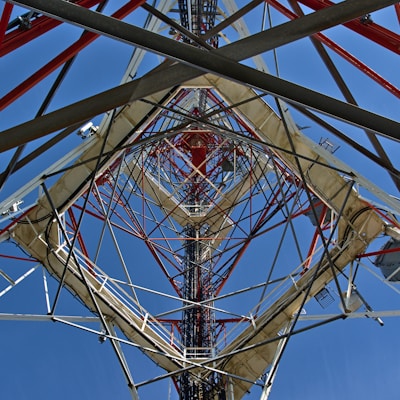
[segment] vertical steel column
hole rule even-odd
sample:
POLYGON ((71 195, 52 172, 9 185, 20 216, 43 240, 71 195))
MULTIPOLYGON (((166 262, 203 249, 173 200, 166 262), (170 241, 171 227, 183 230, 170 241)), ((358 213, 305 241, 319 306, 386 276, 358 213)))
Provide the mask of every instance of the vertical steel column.
MULTIPOLYGON (((211 279, 212 277, 211 264, 207 259, 207 249, 200 239, 200 229, 189 224, 185 229, 186 242, 185 251, 185 265, 183 294, 184 300, 190 300, 191 307, 184 309, 182 317, 182 342, 185 347, 185 353, 187 358, 197 359, 208 358, 215 352, 214 348, 215 344, 214 336, 215 328, 215 319, 212 310, 208 307, 205 308, 199 305, 193 305, 193 301, 199 303, 211 299, 213 295, 211 279)), ((205 400, 214 399, 219 390, 217 387, 218 378, 212 374, 207 381, 199 382, 191 378, 190 373, 184 373, 180 379, 180 400, 187 400, 197 399, 205 400)))

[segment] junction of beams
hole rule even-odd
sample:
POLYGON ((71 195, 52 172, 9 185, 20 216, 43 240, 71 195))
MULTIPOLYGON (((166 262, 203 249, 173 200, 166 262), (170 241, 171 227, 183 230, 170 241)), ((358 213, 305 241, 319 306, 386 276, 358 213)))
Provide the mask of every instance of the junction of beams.
MULTIPOLYGON (((287 324, 304 300, 301 288, 309 288, 310 298, 335 277, 330 259, 334 260, 336 270, 341 270, 361 252, 370 241, 383 231, 383 221, 361 201, 356 194, 350 191, 344 199, 343 192, 351 190, 338 173, 311 161, 322 158, 303 141, 300 132, 290 132, 296 151, 308 158, 296 164, 293 154, 276 151, 281 159, 297 174, 301 175, 298 165, 307 172, 308 179, 305 183, 336 211, 343 211, 339 229, 339 240, 344 247, 336 246, 321 262, 322 266, 317 277, 313 276, 316 266, 312 268, 274 304, 264 313, 258 316, 257 321, 241 334, 219 355, 225 359, 216 367, 233 376, 243 376, 247 379, 235 379, 234 389, 235 397, 240 398, 273 360, 278 341, 262 347, 262 352, 255 349, 231 355, 246 345, 267 341, 275 337, 282 326, 287 324), (345 233, 349 230, 354 232, 354 236, 345 233)), ((270 109, 264 101, 255 95, 253 90, 247 87, 214 75, 206 75, 188 82, 191 87, 213 87, 228 104, 236 104, 235 112, 245 117, 262 140, 285 149, 292 150, 282 122, 270 109)), ((168 371, 176 371, 180 370, 180 353, 163 341, 152 328, 135 315, 133 311, 125 307, 88 271, 84 270, 85 277, 99 300, 99 304, 103 313, 112 317, 115 323, 128 338, 142 346, 155 350, 162 349, 166 353, 162 355, 156 352, 148 353, 151 358, 168 371)), ((78 271, 77 265, 71 260, 67 262, 65 252, 61 249, 49 255, 47 246, 40 238, 41 230, 46 229, 48 220, 51 216, 51 210, 45 199, 41 199, 38 206, 28 216, 33 221, 41 221, 35 227, 37 232, 33 233, 30 224, 20 224, 13 231, 14 238, 31 254, 41 261, 59 280, 63 275, 63 271, 66 267, 68 272, 65 284, 91 308, 93 307, 78 271)), ((154 108, 153 103, 165 104, 179 91, 177 87, 173 93, 160 93, 156 96, 152 96, 149 102, 139 101, 124 109, 114 120, 107 137, 106 150, 111 150, 117 146, 135 126, 147 116, 147 123, 160 112, 161 108, 154 108)), ((101 171, 95 170, 96 162, 93 161, 68 171, 51 189, 52 199, 61 212, 87 189, 80 182, 87 182, 92 170, 97 174, 101 171)), ((99 154, 102 141, 100 137, 82 156, 79 162, 99 154)), ((60 241, 54 228, 47 235, 47 240, 54 246, 60 241)), ((155 191, 157 186, 152 186, 149 190, 155 191)), ((220 227, 221 223, 215 220, 220 227)))
MULTIPOLYGON (((204 370, 192 363, 197 379, 206 379, 212 370, 232 378, 232 398, 241 398, 273 362, 281 328, 290 324, 306 302, 316 294, 362 252, 386 228, 381 218, 352 188, 328 163, 297 129, 288 127, 252 89, 257 88, 298 105, 315 110, 400 141, 400 125, 396 122, 244 66, 235 62, 264 51, 269 46, 279 46, 282 41, 289 42, 297 35, 301 37, 370 11, 383 4, 375 0, 357 0, 340 3, 328 10, 320 11, 208 53, 137 28, 67 2, 34 0, 20 0, 14 4, 33 4, 61 20, 75 23, 88 29, 166 56, 182 63, 173 65, 169 62, 142 78, 0 133, 0 140, 4 139, 4 150, 54 131, 58 127, 68 126, 73 118, 80 121, 122 105, 129 104, 110 119, 110 126, 101 128, 79 160, 53 186, 47 199, 43 196, 35 207, 27 213, 26 224, 20 223, 12 227, 14 239, 60 281, 59 290, 64 286, 79 297, 89 309, 104 318, 110 318, 132 342, 164 369, 177 376, 192 362, 181 349, 193 343, 175 344, 168 335, 160 334, 157 318, 151 316, 134 300, 127 305, 108 286, 108 276, 95 275, 89 265, 73 256, 73 247, 66 250, 61 236, 62 222, 52 220, 58 213, 67 210, 92 184, 130 145, 135 146, 143 131, 177 94, 183 81, 193 88, 212 87, 233 111, 244 118, 259 139, 260 150, 270 145, 275 158, 293 171, 294 185, 312 191, 338 215, 333 231, 338 240, 323 242, 324 254, 309 270, 305 269, 292 286, 250 324, 214 358, 204 363, 204 370)), ((153 198, 153 203, 183 226, 196 222, 208 224, 215 236, 227 237, 230 229, 225 219, 229 212, 220 213, 215 209, 206 214, 202 220, 195 220, 185 214, 183 209, 174 214, 171 210, 179 206, 165 189, 132 158, 133 165, 126 164, 132 178, 146 195, 153 198)), ((236 201, 251 191, 253 178, 257 181, 264 175, 263 160, 252 171, 253 175, 227 193, 218 204, 221 209, 233 209, 236 201)), ((202 260, 210 261, 204 251, 204 257, 190 255, 186 270, 193 264, 200 268, 202 260)), ((204 179, 206 174, 198 162, 192 161, 189 169, 204 179)), ((188 310, 196 307, 201 311, 203 299, 194 300, 189 292, 188 310)), ((186 242, 189 249, 198 237, 192 234, 186 242)), ((270 167, 266 156, 264 166, 270 167)))
POLYGON ((204 51, 169 39, 66 2, 56 1, 50 3, 42 0, 27 0, 14 3, 35 9, 64 20, 74 21, 88 30, 103 34, 128 43, 137 45, 189 65, 175 65, 166 69, 153 71, 151 75, 102 93, 31 121, 9 129, 0 133, 2 144, 0 151, 4 151, 58 130, 77 122, 89 119, 94 116, 193 78, 205 71, 210 71, 282 98, 290 103, 294 103, 320 112, 362 128, 367 129, 395 140, 400 140, 400 124, 394 121, 289 82, 263 73, 235 62, 245 59, 341 23, 369 12, 396 3, 392 0, 383 2, 376 0, 343 2, 333 7, 316 12, 281 25, 211 52, 204 58, 204 51), (154 87, 154 81, 158 82, 158 87, 154 87))

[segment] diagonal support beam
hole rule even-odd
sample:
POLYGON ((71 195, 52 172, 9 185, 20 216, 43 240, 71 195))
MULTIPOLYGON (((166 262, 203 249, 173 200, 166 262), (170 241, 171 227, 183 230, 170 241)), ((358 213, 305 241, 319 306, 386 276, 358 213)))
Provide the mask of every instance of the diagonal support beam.
POLYGON ((31 121, 9 129, 0 133, 1 152, 40 137, 69 125, 89 118, 200 75, 204 72, 212 72, 230 79, 272 94, 289 102, 306 107, 396 140, 400 140, 400 124, 394 121, 289 82, 242 65, 237 62, 352 19, 369 12, 394 4, 397 0, 359 0, 347 1, 262 32, 220 49, 208 52, 170 39, 61 0, 48 1, 44 0, 18 0, 13 3, 35 9, 53 17, 71 22, 93 32, 97 32, 121 41, 139 46, 181 62, 187 65, 174 65, 166 70, 159 69, 148 76, 102 93, 31 121), (158 81, 158 88, 153 83, 158 81))

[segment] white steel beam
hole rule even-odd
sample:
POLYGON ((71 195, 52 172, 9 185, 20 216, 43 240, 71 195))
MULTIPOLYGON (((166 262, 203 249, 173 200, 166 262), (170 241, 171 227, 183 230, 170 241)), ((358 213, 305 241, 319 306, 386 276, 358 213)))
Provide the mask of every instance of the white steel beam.
MULTIPOLYGON (((400 317, 400 310, 380 310, 378 311, 361 311, 346 313, 346 318, 352 319, 367 318, 376 319, 381 318, 396 317, 400 317)), ((307 314, 299 316, 298 321, 321 321, 328 320, 338 315, 336 314, 322 314, 318 315, 314 314, 307 314)))
POLYGON ((89 316, 91 317, 83 316, 74 316, 58 315, 56 316, 52 315, 30 314, 0 313, 0 320, 11 321, 21 321, 44 322, 54 322, 55 318, 66 321, 70 322, 81 323, 92 323, 94 322, 98 324, 101 320, 97 317, 89 316))
MULTIPOLYGON (((49 224, 49 220, 45 219, 38 222, 32 221, 35 231, 30 224, 20 226, 13 231, 15 240, 42 263, 51 274, 60 280, 64 273, 64 269, 68 268, 64 277, 64 285, 79 297, 91 311, 96 312, 96 306, 93 302, 87 287, 86 282, 95 298, 97 305, 103 315, 117 325, 127 338, 137 345, 156 351, 148 354, 155 362, 167 370, 174 370, 180 368, 180 363, 175 360, 180 360, 182 356, 175 346, 171 345, 169 339, 169 333, 160 328, 157 332, 152 325, 144 322, 142 315, 145 311, 140 307, 135 308, 133 304, 128 303, 109 286, 107 277, 94 273, 88 269, 80 268, 71 257, 67 265, 68 254, 60 244, 57 225, 53 224, 50 229, 45 228, 49 224), (45 242, 42 238, 43 228, 47 230, 45 242)), ((44 208, 38 208, 37 213, 45 212, 44 208)))

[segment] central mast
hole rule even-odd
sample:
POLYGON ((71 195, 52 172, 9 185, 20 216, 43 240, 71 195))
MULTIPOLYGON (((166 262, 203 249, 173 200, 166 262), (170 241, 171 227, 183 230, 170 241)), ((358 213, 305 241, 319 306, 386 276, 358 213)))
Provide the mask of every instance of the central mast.
MULTIPOLYGON (((209 358, 215 354, 215 318, 211 307, 214 293, 212 279, 212 266, 210 248, 208 244, 206 227, 199 224, 195 225, 189 224, 184 228, 184 250, 183 299, 188 301, 183 303, 184 309, 182 317, 182 340, 186 357, 198 360, 209 358)), ((207 173, 207 137, 194 130, 187 134, 185 140, 189 145, 192 169, 191 178, 186 188, 186 208, 192 216, 199 216, 206 210, 206 194, 207 190, 205 180, 207 173)), ((207 400, 216 399, 220 390, 216 386, 219 380, 214 374, 210 374, 209 381, 199 381, 195 379, 188 373, 184 373, 180 379, 180 395, 182 400, 196 399, 207 400)), ((206 91, 200 90, 198 94, 198 107, 194 108, 193 114, 204 115, 206 91)))
MULTIPOLYGON (((184 306, 182 318, 182 339, 187 358, 208 358, 215 354, 215 318, 211 308, 213 295, 212 270, 210 251, 205 237, 206 233, 206 227, 195 225, 187 225, 184 230, 185 240, 185 252, 183 290, 183 298, 189 301, 184 306)), ((204 179, 207 173, 207 144, 201 134, 194 131, 187 137, 193 170, 191 181, 187 188, 187 209, 192 214, 199 214, 205 206, 204 179)), ((181 21, 181 25, 199 37, 214 26, 217 9, 217 0, 179 0, 179 9, 181 21)), ((188 400, 199 399, 203 400, 225 398, 224 394, 218 388, 218 377, 211 373, 208 381, 198 381, 189 373, 184 373, 180 379, 180 400, 188 400)), ((200 118, 205 112, 207 95, 205 89, 199 89, 198 94, 198 107, 193 110, 193 114, 200 118)), ((212 37, 208 41, 212 46, 217 47, 218 41, 216 37, 212 37)))
MULTIPOLYGON (((182 317, 182 342, 185 349, 186 357, 199 360, 212 357, 215 353, 215 318, 212 308, 212 301, 214 294, 212 278, 212 264, 210 250, 207 239, 206 226, 187 224, 184 229, 184 262, 183 289, 184 309, 182 317)), ((201 215, 208 202, 206 199, 205 178, 207 174, 207 137, 193 129, 185 138, 188 144, 192 167, 191 179, 186 189, 186 208, 192 216, 201 215)), ((217 0, 179 0, 179 11, 182 26, 199 37, 214 26, 217 9, 217 0)), ((189 373, 185 373, 179 378, 181 400, 197 400, 225 399, 224 391, 220 386, 220 380, 216 374, 210 374, 207 380, 197 381, 194 376, 189 373)), ((205 89, 199 89, 197 93, 198 97, 198 104, 193 110, 194 117, 200 117, 205 114, 207 93, 205 89)), ((217 37, 208 38, 208 43, 215 47, 219 46, 217 37)), ((185 37, 184 41, 190 43, 185 37)))

